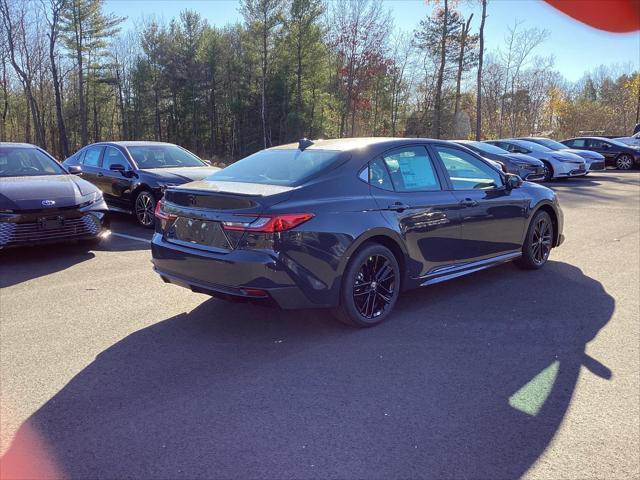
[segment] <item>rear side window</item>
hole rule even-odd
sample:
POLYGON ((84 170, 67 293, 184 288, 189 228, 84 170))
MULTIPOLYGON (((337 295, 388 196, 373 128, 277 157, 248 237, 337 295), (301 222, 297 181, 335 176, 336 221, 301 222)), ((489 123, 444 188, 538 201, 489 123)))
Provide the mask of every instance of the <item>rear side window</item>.
POLYGON ((87 166, 99 166, 100 156, 104 147, 98 146, 92 146, 87 148, 82 163, 87 166))
POLYGON ((393 191, 393 185, 385 164, 381 158, 377 158, 369 163, 367 169, 365 169, 366 174, 364 180, 376 187, 384 190, 393 191))
POLYGON ((584 139, 576 139, 568 142, 567 143, 569 146, 574 147, 586 147, 586 140, 584 139))
POLYGON ((339 151, 309 149, 302 151, 298 149, 276 149, 261 151, 240 160, 208 177, 207 180, 218 181, 240 182, 289 186, 298 186, 308 179, 323 171, 330 169, 342 158, 339 151))
POLYGON ((407 147, 394 150, 383 155, 384 162, 388 169, 391 179, 396 191, 403 192, 440 190, 440 184, 437 177, 433 163, 424 147, 418 146, 414 147, 407 147))

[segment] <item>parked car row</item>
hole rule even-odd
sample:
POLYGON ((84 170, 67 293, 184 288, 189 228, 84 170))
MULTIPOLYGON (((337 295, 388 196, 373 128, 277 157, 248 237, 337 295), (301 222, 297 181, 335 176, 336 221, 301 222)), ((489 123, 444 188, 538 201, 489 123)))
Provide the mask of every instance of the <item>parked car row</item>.
MULTIPOLYGON (((262 150, 219 170, 177 145, 149 142, 103 142, 84 147, 61 165, 40 148, 21 144, 0 144, 0 247, 64 240, 98 240, 108 227, 107 210, 131 212, 142 226, 155 228, 151 245, 153 268, 165 282, 226 299, 274 304, 283 308, 331 308, 342 322, 362 327, 376 325, 390 315, 401 291, 454 278, 512 260, 525 269, 543 268, 552 249, 563 243, 563 215, 556 194, 549 188, 521 179, 538 181, 577 176, 604 169, 607 157, 589 150, 591 137, 584 143, 586 151, 573 139, 560 143, 537 137, 478 142, 388 138, 365 138, 307 141, 262 150)), ((640 151, 620 151, 613 161, 621 169, 627 164, 616 161, 620 155, 631 155, 632 164, 638 162, 640 151)))

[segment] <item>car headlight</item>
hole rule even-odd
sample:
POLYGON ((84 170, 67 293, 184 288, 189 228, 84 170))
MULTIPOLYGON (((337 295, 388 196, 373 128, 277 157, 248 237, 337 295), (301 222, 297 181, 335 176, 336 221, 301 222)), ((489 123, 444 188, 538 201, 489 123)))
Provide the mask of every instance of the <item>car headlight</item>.
POLYGON ((79 204, 80 208, 86 207, 95 203, 103 200, 103 196, 101 191, 96 191, 82 197, 82 201, 80 205, 79 204))

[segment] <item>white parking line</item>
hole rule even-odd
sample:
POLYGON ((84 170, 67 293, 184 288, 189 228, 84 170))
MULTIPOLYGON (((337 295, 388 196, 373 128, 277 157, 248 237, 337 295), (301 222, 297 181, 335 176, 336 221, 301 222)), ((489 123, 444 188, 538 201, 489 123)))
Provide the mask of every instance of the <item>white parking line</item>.
POLYGON ((111 236, 114 236, 123 238, 142 242, 146 243, 150 243, 151 240, 140 237, 133 236, 125 234, 113 232, 111 232, 111 236))

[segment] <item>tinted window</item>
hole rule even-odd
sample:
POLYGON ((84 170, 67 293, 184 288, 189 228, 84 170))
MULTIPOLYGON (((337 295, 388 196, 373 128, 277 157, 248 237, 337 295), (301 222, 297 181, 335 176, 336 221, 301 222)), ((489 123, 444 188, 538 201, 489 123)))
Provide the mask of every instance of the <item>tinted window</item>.
POLYGON ((208 180, 241 182, 290 186, 296 186, 320 172, 329 168, 336 163, 340 156, 340 152, 334 151, 309 149, 302 151, 298 149, 275 149, 273 150, 264 150, 244 158, 208 177, 208 180))
POLYGON ((495 170, 480 160, 460 150, 445 147, 437 146, 435 148, 439 155, 449 175, 455 190, 484 189, 496 188, 502 186, 502 180, 500 174, 495 170))
POLYGON ((369 175, 368 181, 372 185, 379 188, 386 190, 393 190, 392 182, 384 162, 381 158, 378 158, 371 162, 370 162, 368 171, 369 175))
POLYGON ((0 147, 0 177, 28 176, 51 175, 57 175, 66 173, 58 163, 41 151, 35 148, 9 147, 0 147))
POLYGON ((123 166, 127 169, 129 168, 129 163, 123 153, 118 149, 114 147, 106 147, 105 153, 103 158, 102 167, 105 169, 110 169, 110 165, 119 164, 123 166))
POLYGON ((590 140, 589 141, 589 145, 591 148, 607 148, 610 146, 605 142, 600 140, 592 139, 590 140))
POLYGON ((409 147, 395 150, 384 155, 383 159, 390 173, 391 178, 396 191, 404 192, 413 191, 422 191, 439 190, 440 186, 433 164, 424 147, 409 147))
POLYGON ((586 147, 587 145, 587 143, 585 139, 577 139, 573 140, 570 140, 567 144, 572 147, 586 147))
POLYGON ((83 165, 90 166, 99 166, 100 157, 103 147, 101 146, 92 146, 87 148, 82 161, 83 165))
POLYGON ((205 165, 201 160, 186 150, 176 145, 167 145, 152 144, 140 146, 129 146, 127 148, 131 156, 141 169, 180 167, 200 167, 205 165))

